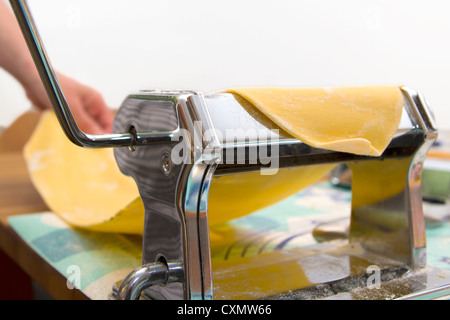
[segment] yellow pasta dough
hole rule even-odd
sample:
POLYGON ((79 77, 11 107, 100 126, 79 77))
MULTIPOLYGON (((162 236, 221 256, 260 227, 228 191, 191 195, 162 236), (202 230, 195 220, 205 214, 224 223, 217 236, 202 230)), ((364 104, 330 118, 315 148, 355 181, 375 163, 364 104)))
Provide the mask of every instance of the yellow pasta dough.
MULTIPOLYGON (((33 183, 51 210, 72 225, 100 231, 142 234, 143 230, 144 207, 140 199, 136 184, 133 179, 122 174, 116 164, 112 149, 85 149, 72 144, 63 133, 53 112, 44 113, 39 124, 24 150, 24 154, 33 183)), ((321 178, 330 170, 332 166, 311 166, 279 170, 275 176, 261 175, 259 171, 237 175, 230 175, 214 178, 209 199, 209 223, 215 224, 239 217, 284 199, 321 178)))
POLYGON ((398 127, 403 107, 403 97, 399 88, 394 86, 363 86, 359 87, 302 88, 235 88, 224 91, 235 94, 249 101, 258 111, 270 119, 287 133, 309 145, 319 148, 363 155, 380 156, 390 142, 398 127))
MULTIPOLYGON (((33 183, 52 211, 74 226, 107 232, 142 233, 144 209, 134 180, 122 174, 118 168, 111 149, 84 149, 74 145, 65 137, 54 114, 49 112, 42 114, 40 122, 25 148, 24 153, 33 183)), ((358 87, 354 88, 307 88, 301 89, 279 88, 240 88, 226 90, 246 100, 256 118, 269 118, 274 128, 280 128, 290 135, 314 147, 367 155, 380 155, 392 139, 400 120, 403 103, 401 92, 398 87, 358 87)), ((331 169, 333 165, 322 165, 280 169, 276 175, 262 175, 258 172, 214 177, 211 186, 208 208, 209 224, 216 224, 245 215, 278 202, 320 179, 331 169)))
POLYGON ((258 171, 246 173, 214 177, 211 184, 208 208, 209 214, 209 223, 213 225, 246 215, 255 211, 276 203, 290 196, 316 182, 325 176, 335 165, 314 165, 301 167, 287 168, 280 169, 275 175, 263 175, 258 171))
POLYGON ((66 221, 74 226, 106 231, 135 233, 142 228, 143 214, 142 210, 136 210, 136 206, 141 208, 137 187, 133 179, 122 174, 119 170, 115 161, 112 149, 83 149, 70 142, 64 134, 53 112, 47 112, 42 114, 40 121, 32 136, 24 148, 24 154, 32 182, 50 209, 66 221))

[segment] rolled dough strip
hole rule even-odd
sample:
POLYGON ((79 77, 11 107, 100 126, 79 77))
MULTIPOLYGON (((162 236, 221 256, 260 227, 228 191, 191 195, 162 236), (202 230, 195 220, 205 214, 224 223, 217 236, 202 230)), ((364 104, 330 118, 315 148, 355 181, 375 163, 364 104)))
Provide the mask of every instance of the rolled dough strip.
POLYGON ((404 103, 402 94, 398 86, 362 86, 361 87, 305 88, 238 88, 230 89, 223 91, 237 95, 246 100, 259 112, 273 121, 275 125, 279 127, 292 136, 313 147, 362 155, 377 156, 381 155, 398 129, 404 103))

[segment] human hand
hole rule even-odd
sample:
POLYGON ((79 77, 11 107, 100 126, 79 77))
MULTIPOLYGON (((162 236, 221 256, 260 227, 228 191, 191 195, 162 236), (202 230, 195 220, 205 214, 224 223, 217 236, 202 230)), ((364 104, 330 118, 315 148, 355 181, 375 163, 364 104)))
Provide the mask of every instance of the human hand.
MULTIPOLYGON (((0 0, 0 67, 3 68, 19 81, 23 87, 27 96, 38 108, 45 109, 51 109, 52 107, 36 68, 16 20, 11 13, 4 2, 0 0)), ((113 115, 106 105, 101 95, 97 91, 62 74, 56 73, 64 95, 72 112, 76 122, 80 129, 86 133, 95 134, 108 133, 112 132, 113 115)))
MULTIPOLYGON (((57 77, 63 93, 67 101, 69 107, 72 112, 77 124, 83 132, 90 134, 112 133, 113 113, 108 108, 101 94, 95 90, 71 78, 57 72, 57 77)), ((48 109, 52 108, 50 101, 44 88, 40 80, 39 81, 29 82, 29 85, 25 86, 25 91, 28 98, 36 107, 43 109, 48 109)))

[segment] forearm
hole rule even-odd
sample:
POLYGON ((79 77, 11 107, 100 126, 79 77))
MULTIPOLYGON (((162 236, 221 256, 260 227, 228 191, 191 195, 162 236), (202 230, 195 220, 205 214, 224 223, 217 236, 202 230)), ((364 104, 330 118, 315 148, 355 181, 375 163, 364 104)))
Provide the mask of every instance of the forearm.
POLYGON ((28 86, 38 78, 38 74, 24 39, 17 22, 5 0, 0 0, 0 67, 4 69, 20 82, 24 87, 28 86))

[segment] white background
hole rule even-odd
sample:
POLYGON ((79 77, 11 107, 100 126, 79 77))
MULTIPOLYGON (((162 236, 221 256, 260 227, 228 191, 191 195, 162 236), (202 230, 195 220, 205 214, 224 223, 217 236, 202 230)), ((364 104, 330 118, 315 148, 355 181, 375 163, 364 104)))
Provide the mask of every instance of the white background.
MULTIPOLYGON (((386 84, 403 84, 422 91, 431 103, 439 129, 450 129, 450 36, 450 2, 444 0, 410 1, 310 0, 230 0, 226 1, 208 0, 29 0, 29 4, 54 68, 99 90, 111 108, 117 108, 128 93, 141 89, 157 88, 174 89, 186 88, 208 92, 234 86, 332 86, 386 84)), ((30 107, 21 87, 4 71, 0 69, 0 126, 5 126, 30 107)))

